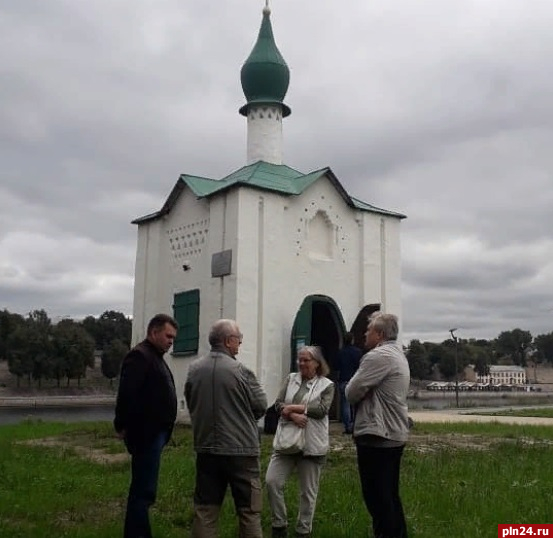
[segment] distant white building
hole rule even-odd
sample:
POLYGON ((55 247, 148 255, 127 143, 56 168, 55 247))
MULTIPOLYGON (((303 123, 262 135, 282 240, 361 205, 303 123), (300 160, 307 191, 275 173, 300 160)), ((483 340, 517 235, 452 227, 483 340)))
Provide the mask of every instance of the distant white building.
POLYGON ((489 368, 489 375, 483 375, 476 374, 476 381, 479 383, 488 383, 492 385, 522 385, 527 383, 527 377, 525 369, 521 366, 501 365, 491 365, 489 368))
MULTIPOLYGON (((305 174, 282 163, 282 120, 292 112, 283 101, 288 88, 289 70, 274 41, 269 11, 266 7, 257 42, 241 73, 242 85, 247 102, 239 111, 247 120, 247 165, 219 179, 182 174, 160 210, 135 220, 138 230, 133 316, 133 343, 143 340, 148 320, 158 312, 172 313, 179 323, 178 337, 167 360, 174 374, 179 396, 183 394, 183 386, 190 362, 209 350, 208 333, 213 322, 220 318, 237 319, 244 336, 239 359, 255 372, 273 400, 284 376, 296 367, 296 349, 305 344, 320 345, 326 357, 331 360, 342 344, 344 333, 356 325, 359 344, 369 313, 379 309, 401 316, 400 223, 404 215, 378 208, 352 197, 328 166, 305 174)), ((213 156, 217 159, 217 148, 213 148, 213 156)))

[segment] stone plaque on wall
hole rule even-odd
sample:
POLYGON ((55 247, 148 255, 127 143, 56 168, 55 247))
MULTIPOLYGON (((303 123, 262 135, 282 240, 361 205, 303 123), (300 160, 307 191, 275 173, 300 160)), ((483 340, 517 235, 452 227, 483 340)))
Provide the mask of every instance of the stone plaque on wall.
POLYGON ((232 250, 226 250, 212 254, 212 258, 211 267, 212 277, 220 277, 225 276, 231 274, 232 258, 232 250))

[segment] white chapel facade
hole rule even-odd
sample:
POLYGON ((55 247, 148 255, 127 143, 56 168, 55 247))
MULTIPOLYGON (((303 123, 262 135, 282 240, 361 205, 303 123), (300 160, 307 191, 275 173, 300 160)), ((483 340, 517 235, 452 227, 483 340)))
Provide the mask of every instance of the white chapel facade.
POLYGON ((209 350, 208 333, 213 322, 221 318, 237 319, 244 336, 238 359, 252 369, 265 388, 270 400, 274 398, 285 375, 295 367, 295 350, 303 344, 320 345, 329 363, 342 344, 343 334, 353 328, 359 344, 368 314, 377 309, 401 315, 401 294, 400 223, 404 215, 374 207, 350 196, 330 168, 326 167, 305 174, 282 163, 282 122, 292 111, 283 101, 288 88, 289 70, 275 43, 270 20, 270 11, 266 6, 257 42, 241 70, 241 80, 247 103, 239 110, 248 123, 247 165, 219 180, 182 174, 160 211, 132 221, 138 228, 133 315, 133 344, 143 339, 148 320, 158 312, 170 313, 178 320, 179 329, 174 348, 166 357, 175 377, 181 409, 185 413, 183 388, 190 363, 209 350))

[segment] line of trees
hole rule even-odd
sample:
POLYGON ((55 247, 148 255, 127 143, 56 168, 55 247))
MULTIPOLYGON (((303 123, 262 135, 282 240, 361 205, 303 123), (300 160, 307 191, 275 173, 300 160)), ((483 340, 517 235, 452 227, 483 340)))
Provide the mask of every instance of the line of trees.
POLYGON ((553 364, 553 332, 533 337, 530 332, 518 328, 501 332, 497 338, 491 340, 479 339, 459 339, 457 344, 451 339, 446 340, 441 343, 421 342, 415 339, 410 342, 406 354, 410 367, 412 378, 421 380, 430 378, 436 368, 444 379, 450 380, 455 377, 455 355, 457 351, 457 363, 458 373, 462 372, 467 365, 473 364, 477 373, 481 375, 488 375, 490 365, 501 364, 511 364, 525 366, 531 360, 534 364, 547 362, 553 364))
POLYGON ((64 378, 70 386, 70 380, 76 379, 79 386, 82 378, 86 376, 86 369, 94 367, 95 350, 102 351, 101 369, 104 376, 112 382, 119 373, 121 362, 129 348, 131 337, 131 321, 122 313, 114 311, 107 311, 97 318, 90 316, 81 321, 66 318, 54 324, 45 310, 34 310, 25 317, 16 313, 12 313, 6 310, 0 311, 0 360, 7 360, 10 373, 17 377, 17 387, 22 379, 26 378, 30 387, 32 379, 40 386, 43 380, 56 379, 58 388, 64 378))

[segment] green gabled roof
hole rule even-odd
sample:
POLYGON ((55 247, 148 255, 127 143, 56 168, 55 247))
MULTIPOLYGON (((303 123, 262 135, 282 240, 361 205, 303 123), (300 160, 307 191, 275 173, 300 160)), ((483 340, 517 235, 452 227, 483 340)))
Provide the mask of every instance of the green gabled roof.
POLYGON ((278 165, 259 161, 244 167, 219 180, 184 174, 180 177, 160 211, 134 220, 132 224, 140 224, 156 219, 169 212, 186 186, 199 198, 207 198, 237 186, 242 186, 280 193, 286 195, 299 195, 323 176, 327 177, 349 207, 361 210, 399 218, 406 218, 402 214, 378 208, 350 196, 343 187, 331 169, 327 167, 305 174, 285 165, 278 165))
POLYGON ((219 187, 219 181, 213 179, 196 176, 182 174, 179 179, 184 182, 189 186, 196 196, 200 197, 204 197, 210 194, 219 187))
POLYGON ((217 191, 225 189, 238 184, 260 189, 273 191, 291 195, 298 194, 297 187, 297 182, 304 174, 292 168, 285 165, 277 165, 261 161, 259 161, 251 165, 246 166, 221 179, 221 186, 217 191))

